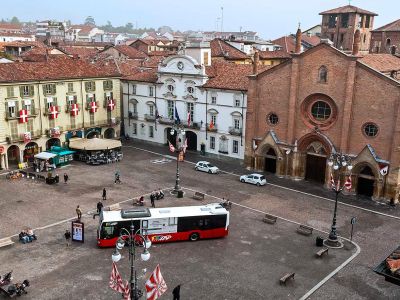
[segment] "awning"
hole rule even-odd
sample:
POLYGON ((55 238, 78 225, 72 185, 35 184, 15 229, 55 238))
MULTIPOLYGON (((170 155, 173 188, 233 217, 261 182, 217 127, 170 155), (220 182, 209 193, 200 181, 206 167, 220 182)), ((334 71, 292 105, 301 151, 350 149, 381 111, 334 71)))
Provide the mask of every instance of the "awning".
POLYGON ((48 159, 56 157, 57 155, 53 153, 46 152, 42 152, 37 154, 33 157, 44 160, 48 160, 48 159))
POLYGON ((98 151, 102 150, 119 148, 122 146, 121 141, 117 140, 109 139, 104 139, 94 138, 90 139, 80 138, 71 138, 69 144, 69 148, 74 149, 81 150, 94 151, 98 151))

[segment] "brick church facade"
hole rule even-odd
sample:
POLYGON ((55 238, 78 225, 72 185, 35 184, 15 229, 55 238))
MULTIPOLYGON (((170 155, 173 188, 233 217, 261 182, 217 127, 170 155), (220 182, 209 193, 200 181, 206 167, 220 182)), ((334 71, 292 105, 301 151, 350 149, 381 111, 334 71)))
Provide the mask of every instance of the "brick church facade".
POLYGON ((250 84, 248 92, 245 161, 246 166, 254 170, 271 172, 279 176, 300 180, 304 179, 319 182, 328 188, 331 172, 327 162, 332 153, 337 152, 351 155, 353 168, 351 173, 353 185, 350 193, 370 196, 374 199, 398 199, 399 195, 398 189, 400 160, 400 82, 364 63, 359 55, 360 39, 360 32, 356 30, 352 54, 347 54, 335 48, 328 43, 322 43, 300 54, 300 43, 295 52, 287 61, 262 72, 257 73, 257 63, 254 64, 254 75, 250 76, 250 84), (390 167, 386 177, 379 171, 386 166, 390 167))

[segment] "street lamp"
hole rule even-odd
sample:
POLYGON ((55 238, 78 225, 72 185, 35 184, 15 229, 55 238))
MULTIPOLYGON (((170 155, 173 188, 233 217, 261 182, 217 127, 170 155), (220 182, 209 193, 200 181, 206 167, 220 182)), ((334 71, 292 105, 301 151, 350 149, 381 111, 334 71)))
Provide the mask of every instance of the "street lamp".
POLYGON ((148 237, 147 234, 143 235, 139 233, 140 229, 135 232, 134 224, 130 224, 130 232, 124 228, 121 229, 120 236, 117 241, 115 250, 112 255, 112 261, 117 262, 121 259, 121 255, 119 251, 123 249, 126 244, 129 248, 129 259, 131 263, 130 284, 130 294, 132 300, 137 300, 144 294, 141 290, 137 288, 137 273, 134 267, 134 262, 136 258, 136 246, 140 246, 143 245, 144 249, 142 254, 141 252, 141 259, 144 261, 148 261, 150 258, 150 254, 148 250, 151 246, 151 242, 148 237))
POLYGON ((331 187, 335 194, 335 202, 333 218, 332 222, 331 229, 329 236, 324 242, 325 245, 332 248, 340 248, 344 245, 338 240, 337 234, 336 221, 337 210, 338 196, 344 189, 346 184, 346 180, 344 180, 342 185, 340 182, 341 173, 342 174, 350 176, 353 167, 351 164, 351 159, 349 155, 338 153, 332 153, 328 161, 328 165, 331 169, 331 187))
POLYGON ((176 132, 176 143, 175 152, 177 153, 177 157, 176 162, 177 160, 176 169, 176 181, 174 189, 172 192, 173 194, 177 194, 182 191, 182 190, 179 183, 180 183, 179 167, 179 157, 180 153, 183 149, 184 146, 183 139, 186 133, 185 132, 183 125, 179 124, 174 124, 170 131, 171 136, 173 136, 176 132))

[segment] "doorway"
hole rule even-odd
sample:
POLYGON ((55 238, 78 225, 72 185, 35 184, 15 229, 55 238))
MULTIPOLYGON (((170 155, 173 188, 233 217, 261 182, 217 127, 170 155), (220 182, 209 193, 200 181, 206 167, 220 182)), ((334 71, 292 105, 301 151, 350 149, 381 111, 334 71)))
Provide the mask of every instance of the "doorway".
POLYGON ((7 151, 8 164, 9 168, 12 167, 14 167, 18 165, 20 160, 20 151, 18 146, 14 145, 13 145, 9 147, 7 151))
POLYGON ((196 133, 195 133, 191 131, 186 131, 187 146, 187 150, 196 151, 197 151, 197 137, 196 133))
POLYGON ((324 156, 315 155, 311 154, 307 154, 306 158, 306 162, 305 179, 311 181, 313 181, 319 183, 324 184, 325 180, 326 164, 326 157, 324 156))
POLYGON ((264 170, 267 172, 275 174, 276 172, 276 162, 277 158, 276 153, 273 148, 269 148, 268 152, 266 153, 265 160, 264 170))
POLYGON ((51 147, 56 146, 60 147, 61 145, 60 139, 56 138, 53 138, 49 139, 46 143, 46 150, 51 150, 51 147))
POLYGON ((357 189, 357 194, 360 195, 368 197, 372 197, 373 195, 375 182, 375 178, 371 168, 367 166, 363 168, 359 174, 358 178, 357 189))

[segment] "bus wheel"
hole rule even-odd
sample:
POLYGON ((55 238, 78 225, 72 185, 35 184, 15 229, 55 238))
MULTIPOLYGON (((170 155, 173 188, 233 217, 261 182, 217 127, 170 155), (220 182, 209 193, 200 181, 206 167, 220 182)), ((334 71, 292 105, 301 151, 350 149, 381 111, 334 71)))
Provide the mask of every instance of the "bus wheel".
POLYGON ((195 241, 199 239, 199 234, 197 233, 192 233, 189 238, 190 241, 195 241))

